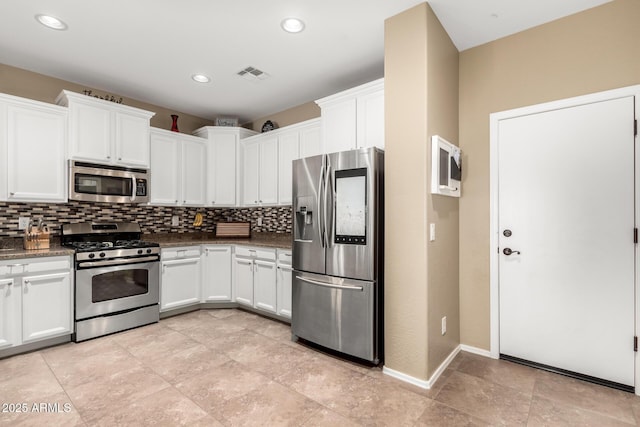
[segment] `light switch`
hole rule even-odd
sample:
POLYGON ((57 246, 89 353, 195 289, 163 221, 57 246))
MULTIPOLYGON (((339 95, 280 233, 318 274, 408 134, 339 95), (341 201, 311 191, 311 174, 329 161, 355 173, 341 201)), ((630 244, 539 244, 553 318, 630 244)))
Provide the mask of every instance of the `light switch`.
POLYGON ((436 239, 436 227, 435 223, 430 223, 429 226, 429 240, 431 241, 435 241, 436 239))

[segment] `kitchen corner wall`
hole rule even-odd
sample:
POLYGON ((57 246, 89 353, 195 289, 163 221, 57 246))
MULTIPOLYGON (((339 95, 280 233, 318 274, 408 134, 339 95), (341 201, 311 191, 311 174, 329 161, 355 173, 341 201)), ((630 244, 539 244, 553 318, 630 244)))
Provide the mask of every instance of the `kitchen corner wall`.
POLYGON ((459 344, 459 314, 458 251, 459 199, 430 194, 431 153, 430 136, 437 134, 454 143, 458 141, 458 52, 429 5, 423 3, 385 21, 385 218, 385 367, 427 382, 447 357, 459 344), (435 224, 437 238, 433 242, 428 239, 429 222, 435 224), (447 316, 447 333, 441 334, 441 318, 447 316))
POLYGON ((0 238, 19 237, 24 233, 18 227, 18 217, 25 216, 35 220, 42 218, 54 235, 59 235, 61 224, 94 221, 131 221, 139 223, 144 233, 170 233, 213 232, 215 223, 229 221, 251 221, 251 232, 265 232, 292 233, 291 206, 251 208, 224 208, 166 207, 131 204, 118 204, 79 202, 72 201, 67 203, 59 204, 35 203, 0 203, 0 238), (197 228, 192 225, 196 211, 204 214, 203 225, 197 228), (180 226, 171 227, 171 219, 175 214, 180 218, 180 226), (262 217, 262 226, 257 226, 257 219, 262 217))

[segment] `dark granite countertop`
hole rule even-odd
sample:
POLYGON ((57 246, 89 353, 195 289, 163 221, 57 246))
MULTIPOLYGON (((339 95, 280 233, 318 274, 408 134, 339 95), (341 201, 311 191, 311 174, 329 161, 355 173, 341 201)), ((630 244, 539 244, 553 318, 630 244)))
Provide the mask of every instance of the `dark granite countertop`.
POLYGON ((6 260, 26 258, 39 257, 64 256, 73 255, 75 251, 61 246, 58 238, 55 237, 50 240, 50 249, 27 250, 23 248, 23 238, 4 238, 0 239, 0 261, 6 260))
POLYGON ((291 234, 285 233, 275 233, 264 232, 260 233, 252 233, 250 238, 240 237, 241 238, 217 237, 212 233, 175 233, 153 234, 144 234, 142 238, 147 241, 158 242, 162 248, 208 244, 232 244, 274 248, 291 249, 292 245, 292 238, 291 234))
MULTIPOLYGON (((212 233, 169 233, 145 234, 141 237, 145 240, 159 243, 161 248, 202 245, 203 244, 231 244, 273 248, 292 249, 292 234, 280 233, 266 233, 252 233, 250 238, 241 238, 217 237, 212 233)), ((24 249, 22 238, 0 238, 0 261, 6 260, 37 257, 59 256, 74 255, 74 250, 61 246, 59 238, 52 237, 49 249, 29 250, 24 249)))

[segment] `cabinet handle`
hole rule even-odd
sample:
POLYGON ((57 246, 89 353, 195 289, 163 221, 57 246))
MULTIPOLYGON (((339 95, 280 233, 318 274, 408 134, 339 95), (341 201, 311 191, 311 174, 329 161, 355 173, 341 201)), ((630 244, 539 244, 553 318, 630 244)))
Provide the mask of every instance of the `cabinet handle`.
POLYGON ((106 156, 107 159, 110 159, 112 157, 110 156, 106 156))
POLYGON ((178 203, 178 200, 175 200, 175 203, 178 203))
POLYGON ((15 192, 10 192, 10 195, 13 196, 15 195, 15 192))
POLYGON ((186 204, 186 200, 183 200, 183 204, 186 204))
POLYGON ((9 268, 23 266, 26 264, 18 263, 16 264, 8 264, 7 267, 11 267, 9 268))
POLYGON ((30 284, 30 281, 28 280, 24 280, 24 284, 27 285, 25 284, 30 284))
POLYGON ((121 161, 122 159, 123 158, 119 157, 118 160, 121 161))
POLYGON ((258 201, 261 203, 264 201, 260 200, 258 201))

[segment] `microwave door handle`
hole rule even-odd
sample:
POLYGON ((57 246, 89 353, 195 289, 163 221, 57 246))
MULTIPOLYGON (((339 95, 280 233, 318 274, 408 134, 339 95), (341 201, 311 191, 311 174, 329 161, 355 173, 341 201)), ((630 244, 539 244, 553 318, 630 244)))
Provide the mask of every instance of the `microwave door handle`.
POLYGON ((131 177, 132 181, 132 187, 131 202, 134 202, 136 197, 136 193, 137 189, 136 190, 137 184, 135 176, 133 176, 131 177))

